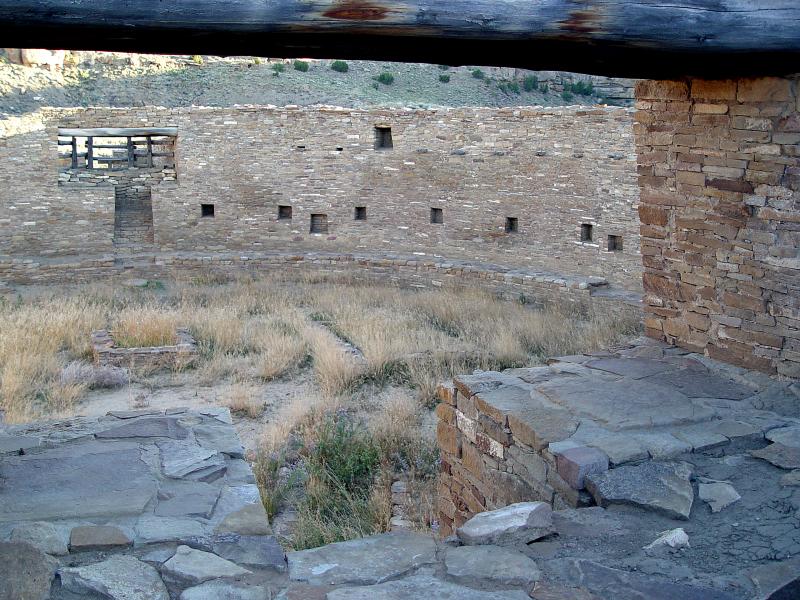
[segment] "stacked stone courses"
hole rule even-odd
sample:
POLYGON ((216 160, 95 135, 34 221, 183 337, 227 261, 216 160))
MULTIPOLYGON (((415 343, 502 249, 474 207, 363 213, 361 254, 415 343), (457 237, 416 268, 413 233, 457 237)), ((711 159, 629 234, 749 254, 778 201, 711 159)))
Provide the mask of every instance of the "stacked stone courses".
POLYGON ((648 335, 745 367, 793 377, 800 377, 800 100, 796 77, 717 81, 641 81, 637 87, 636 140, 639 164, 641 237, 646 311, 646 330, 648 335))
POLYGON ((48 260, 101 262, 114 252, 114 185, 149 186, 152 193, 153 230, 152 254, 214 253, 315 253, 379 255, 387 251, 445 263, 450 259, 582 277, 601 277, 618 286, 635 290, 641 288, 641 261, 638 248, 638 207, 631 109, 618 108, 556 108, 388 110, 246 106, 230 108, 46 109, 0 122, 0 177, 9 184, 0 189, 0 269, 13 260, 44 265, 48 260), (59 128, 177 127, 174 173, 141 169, 79 177, 58 161, 57 134, 59 128), (392 127, 393 149, 375 149, 375 126, 392 127), (311 214, 327 216, 327 234, 310 233, 311 214), (607 251, 608 234, 624 237, 624 251, 607 251), (593 224, 593 241, 580 242, 581 224, 593 224), (443 224, 431 223, 431 208, 443 209, 443 224), (291 206, 292 219, 278 219, 278 206, 291 206), (214 204, 214 217, 202 217, 200 204, 214 204), (355 220, 354 207, 366 207, 366 220, 355 220), (506 231, 506 218, 517 218, 518 231, 506 231))

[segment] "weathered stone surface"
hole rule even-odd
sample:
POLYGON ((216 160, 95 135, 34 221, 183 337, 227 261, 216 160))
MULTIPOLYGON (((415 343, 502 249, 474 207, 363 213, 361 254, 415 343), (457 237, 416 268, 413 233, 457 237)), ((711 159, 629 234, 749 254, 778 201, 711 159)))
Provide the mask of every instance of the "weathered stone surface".
POLYGON ((164 474, 168 477, 180 479, 194 475, 200 476, 200 480, 209 480, 205 476, 209 471, 213 473, 219 472, 220 476, 224 473, 225 465, 224 458, 215 449, 202 448, 192 443, 167 441, 158 443, 161 455, 161 461, 164 474))
POLYGON ((678 390, 690 398, 719 398, 735 400, 742 400, 753 395, 754 391, 750 387, 710 372, 706 369, 690 369, 673 370, 648 377, 645 381, 664 386, 668 386, 678 390))
POLYGON ((337 589, 327 594, 327 600, 403 600, 427 598, 469 600, 529 600, 528 594, 520 590, 486 591, 477 590, 437 579, 430 575, 421 574, 394 581, 363 587, 346 587, 337 589))
MULTIPOLYGON (((250 507, 255 504, 262 505, 258 487, 254 484, 244 484, 246 485, 224 486, 221 491, 212 515, 212 523, 216 525, 228 516, 241 510, 250 507)), ((250 508, 255 512, 259 508, 250 508)))
POLYGON ((48 600, 52 581, 57 565, 54 560, 35 547, 25 542, 0 542, 0 598, 11 600, 48 600))
POLYGON ((676 367, 664 361, 653 360, 645 358, 627 358, 609 357, 596 359, 585 363, 587 367, 612 373, 634 379, 639 379, 668 371, 673 371, 676 367))
POLYGON ((158 503, 154 511, 157 516, 177 517, 196 516, 207 518, 211 515, 219 494, 219 488, 203 482, 167 481, 160 488, 158 494, 158 503))
POLYGON ((730 440, 722 434, 709 431, 704 427, 698 426, 695 428, 684 428, 673 430, 672 434, 678 439, 686 442, 692 446, 692 450, 696 452, 700 452, 724 445, 729 444, 730 440))
POLYGON ((800 448, 800 425, 794 426, 772 429, 765 434, 766 439, 772 442, 779 443, 785 446, 796 448, 800 448))
POLYGON ((144 438, 163 437, 175 439, 185 439, 188 435, 187 429, 179 423, 178 418, 165 416, 161 417, 144 417, 135 419, 123 424, 97 433, 95 437, 108 439, 113 438, 144 438))
POLYGON ((206 528, 197 520, 185 518, 160 517, 148 515, 142 515, 135 526, 136 544, 145 544, 167 542, 183 542, 203 537, 208 533, 206 528))
POLYGON ((123 548, 132 545, 132 540, 123 531, 116 527, 112 526, 96 526, 79 526, 72 529, 70 533, 70 550, 74 552, 85 551, 103 550, 123 548))
POLYGON ((21 435, 8 435, 0 433, 0 454, 7 452, 17 452, 20 450, 25 450, 39 446, 41 442, 40 438, 31 436, 21 435))
POLYGON ((553 401, 566 408, 576 416, 592 419, 607 429, 622 430, 637 427, 647 427, 699 422, 712 418, 713 410, 698 405, 676 390, 638 380, 627 379, 616 381, 594 377, 570 377, 554 379, 537 385, 537 389, 553 401))
MULTIPOLYGON (((670 582, 607 567, 592 561, 580 559, 560 559, 562 576, 576 586, 585 588, 598 597, 616 600, 674 600, 678 597, 682 600, 735 600, 734 596, 709 588, 670 582)), ((555 567, 555 561, 551 561, 551 567, 555 567)))
POLYGON ((749 423, 728 419, 713 422, 709 424, 709 430, 723 435, 728 438, 733 442, 741 441, 750 442, 756 442, 763 441, 764 435, 760 428, 749 423))
POLYGON ((261 586, 250 584, 239 584, 227 582, 220 580, 213 580, 184 590, 180 596, 180 600, 264 600, 270 597, 267 590, 261 586))
POLYGON ((365 538, 332 544, 318 548, 287 553, 290 580, 308 582, 313 585, 330 585, 347 584, 368 585, 378 583, 405 574, 418 567, 435 561, 435 542, 430 536, 403 532, 369 536, 365 538))
POLYGON ((32 522, 19 525, 14 528, 11 533, 10 541, 15 542, 25 542, 30 544, 44 553, 52 555, 64 555, 68 553, 68 549, 65 538, 51 523, 45 522, 32 522))
POLYGON ((225 534, 214 537, 212 548, 213 552, 221 557, 239 564, 252 567, 269 568, 282 572, 287 568, 285 555, 281 546, 273 535, 244 536, 233 534, 225 534))
POLYGON ((142 409, 138 410, 128 410, 112 411, 106 412, 107 416, 111 416, 123 420, 135 418, 143 416, 160 415, 162 411, 155 409, 142 409))
POLYGON ((800 556, 796 556, 789 559, 760 565, 749 571, 748 576, 756 587, 759 599, 778 600, 792 600, 798 597, 798 591, 800 591, 800 556))
POLYGON ((637 434, 636 439, 645 447, 652 458, 658 460, 673 458, 687 452, 691 452, 693 448, 691 444, 674 436, 671 433, 653 433, 637 434))
POLYGON ((51 519, 85 518, 139 514, 155 494, 156 482, 146 463, 140 459, 141 452, 137 446, 128 444, 105 445, 97 442, 86 442, 29 455, 4 457, 2 467, 3 485, 0 489, 0 521, 35 521, 51 519))
POLYGON ((649 459, 649 453, 642 443, 632 436, 626 433, 615 433, 589 437, 584 441, 589 446, 594 447, 603 452, 608 458, 611 465, 615 466, 628 463, 643 461, 649 459))
POLYGON ((712 483, 700 483, 698 486, 698 495, 700 499, 708 503, 713 514, 742 499, 741 497, 729 483, 721 482, 714 482, 712 483))
POLYGON ((458 537, 466 545, 483 545, 487 544, 502 545, 526 544, 541 538, 553 532, 552 517, 552 511, 549 504, 542 502, 524 502, 512 504, 497 510, 478 513, 457 530, 458 537))
POLYGON ((169 581, 183 585, 196 585, 212 579, 227 577, 233 577, 248 574, 250 571, 214 554, 198 550, 183 545, 178 547, 173 557, 164 563, 161 574, 169 581))
POLYGON ((752 456, 763 459, 780 468, 789 470, 796 469, 800 469, 800 447, 792 447, 777 443, 773 443, 762 449, 751 451, 752 456))
POLYGON ((272 529, 269 523, 267 514, 262 503, 259 502, 248 505, 225 516, 214 529, 215 533, 230 533, 247 536, 263 536, 272 534, 272 529))
POLYGON ((94 594, 110 600, 169 600, 168 592, 157 571, 149 565, 131 556, 123 555, 112 557, 102 562, 80 567, 63 568, 59 570, 59 578, 64 589, 75 594, 85 595, 94 594))
POLYGON ((492 545, 483 546, 464 546, 446 549, 445 564, 447 574, 458 580, 482 580, 506 586, 522 586, 529 587, 539 579, 541 574, 535 562, 520 552, 514 550, 492 545))
POLYGON ((781 486, 800 486, 800 469, 796 469, 783 475, 781 479, 781 486))
POLYGON ((602 451, 589 447, 576 447, 564 451, 556 455, 556 462, 558 473, 574 490, 583 489, 585 476, 592 473, 601 473, 607 470, 609 465, 608 457, 602 451))
POLYGON ((600 506, 605 507, 616 504, 624 504, 636 506, 678 519, 688 519, 694 497, 693 489, 690 481, 691 467, 685 463, 667 463, 647 462, 637 466, 622 466, 598 475, 589 475, 586 479, 586 487, 600 506))

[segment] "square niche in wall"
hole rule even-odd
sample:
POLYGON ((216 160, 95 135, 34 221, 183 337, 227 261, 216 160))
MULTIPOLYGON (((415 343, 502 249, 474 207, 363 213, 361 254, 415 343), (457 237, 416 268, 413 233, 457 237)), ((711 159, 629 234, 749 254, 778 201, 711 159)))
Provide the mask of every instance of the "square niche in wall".
POLYGON ((580 231, 580 242, 593 242, 593 225, 584 223, 585 224, 581 224, 580 231))
POLYGON ((618 235, 608 235, 608 251, 613 252, 618 252, 623 250, 623 240, 622 236, 618 235))
POLYGON ((367 221, 367 209, 363 206, 358 206, 360 207, 355 207, 354 212, 354 220, 361 221, 367 221))
POLYGON ((278 220, 292 220, 292 206, 286 205, 278 205, 278 220))
POLYGON ((505 233, 516 233, 519 229, 518 218, 514 217, 506 217, 505 226, 505 233))
POLYGON ((443 224, 443 209, 439 208, 430 208, 430 222, 434 224, 443 224))
POLYGON ((326 214, 311 214, 310 221, 310 233, 323 234, 328 233, 328 222, 326 214))
POLYGON ((215 204, 207 204, 203 203, 205 204, 201 204, 201 217, 206 218, 210 218, 215 216, 215 204))

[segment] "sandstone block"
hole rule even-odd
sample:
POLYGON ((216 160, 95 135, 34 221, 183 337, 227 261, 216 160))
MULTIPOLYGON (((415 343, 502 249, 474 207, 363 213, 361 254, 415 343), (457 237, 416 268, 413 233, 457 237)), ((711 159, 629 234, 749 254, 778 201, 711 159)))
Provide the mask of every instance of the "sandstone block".
POLYGON ((501 546, 505 545, 526 544, 548 535, 554 531, 552 521, 552 511, 549 504, 542 502, 524 502, 510 505, 497 510, 480 513, 473 517, 457 530, 458 537, 465 545, 481 545, 492 544, 501 546))
POLYGON ((584 489, 584 480, 587 475, 595 473, 601 473, 608 470, 609 465, 608 458, 602 451, 588 447, 578 447, 565 450, 555 456, 558 474, 575 490, 584 489))

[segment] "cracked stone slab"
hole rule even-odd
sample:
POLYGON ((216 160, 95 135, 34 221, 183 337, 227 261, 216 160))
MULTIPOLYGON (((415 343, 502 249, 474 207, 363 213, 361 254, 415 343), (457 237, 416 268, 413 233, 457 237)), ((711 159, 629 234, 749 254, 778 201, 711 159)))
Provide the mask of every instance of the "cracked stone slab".
POLYGON ((666 387, 671 387, 691 398, 717 398, 741 401, 753 395, 755 391, 750 387, 708 371, 689 368, 660 373, 647 377, 644 381, 666 387))
POLYGON ((123 438, 147 438, 160 437, 176 439, 184 439, 188 437, 188 430, 179 422, 178 418, 165 416, 161 417, 145 417, 132 419, 121 425, 96 433, 95 437, 104 439, 123 438))
POLYGON ((585 363, 586 367, 599 370, 634 379, 640 379, 667 371, 673 371, 676 367, 662 360, 656 360, 638 357, 634 358, 627 358, 609 357, 593 360, 585 363))
POLYGON ((694 498, 694 494, 690 478, 693 470, 687 463, 677 462, 666 463, 654 462, 646 462, 640 465, 619 467, 600 474, 586 476, 586 489, 591 493, 598 505, 605 507, 618 504, 635 506, 673 518, 688 520, 694 498))
POLYGON ((157 443, 161 456, 161 463, 164 474, 168 477, 180 479, 193 475, 202 475, 215 467, 225 469, 225 461, 221 454, 214 449, 204 448, 190 442, 166 441, 157 443))
POLYGON ((530 600, 528 594, 521 590, 483 591, 440 580, 426 573, 402 579, 364 587, 345 587, 327 593, 327 600, 404 600, 415 599, 490 600, 530 600))
POLYGON ((143 515, 137 522, 135 528, 135 541, 136 545, 169 542, 186 542, 203 538, 208 535, 207 528, 197 520, 184 518, 160 517, 149 515, 143 515))
POLYGON ((222 580, 211 580, 200 585, 189 588, 183 591, 179 600, 264 600, 271 597, 266 589, 261 586, 250 584, 240 584, 229 582, 222 580))
POLYGON ((219 488, 203 482, 183 481, 165 481, 158 493, 158 503, 154 512, 156 516, 177 517, 200 517, 207 518, 211 515, 220 492, 219 488))
POLYGON ((233 428, 222 425, 205 425, 201 424, 193 427, 193 433, 200 446, 220 452, 234 458, 243 458, 244 454, 244 450, 238 436, 233 428))
POLYGON ((1 469, 4 485, 0 487, 0 521, 36 521, 56 519, 103 517, 140 514, 156 492, 157 482, 149 467, 141 458, 141 451, 136 444, 110 444, 88 441, 24 456, 3 457, 1 469))
MULTIPOLYGON (((367 586, 401 576, 423 565, 435 563, 436 542, 429 536, 405 532, 372 535, 364 538, 331 544, 322 547, 288 553, 287 556, 290 579, 316 585, 335 585, 346 584, 367 586)), ((407 597, 426 597, 413 595, 407 597)))
POLYGON ((219 534, 231 533, 246 536, 264 536, 272 534, 272 529, 269 522, 267 514, 262 503, 258 502, 257 503, 249 504, 242 508, 226 515, 215 528, 214 532, 219 534))
POLYGON ((774 443, 762 449, 754 450, 749 453, 754 457, 762 459, 782 469, 791 470, 800 469, 800 447, 794 447, 788 446, 778 443, 774 443))
POLYGON ((674 389, 630 379, 615 381, 594 377, 571 377, 557 379, 539 384, 536 388, 551 401, 568 410, 577 417, 591 419, 607 429, 616 431, 628 429, 686 424, 707 421, 715 415, 713 409, 700 405, 674 389))
POLYGON ((235 577, 249 574, 250 571, 232 562, 222 558, 212 553, 194 549, 181 544, 177 549, 173 557, 164 563, 161 570, 163 575, 168 582, 186 586, 197 585, 209 580, 227 577, 235 577))
POLYGON ((490 545, 482 546, 465 546, 447 549, 445 557, 445 566, 447 574, 457 580, 482 580, 506 586, 532 586, 541 576, 540 570, 534 561, 520 552, 511 549, 490 545))
POLYGON ((64 589, 75 594, 85 595, 90 594, 113 600, 169 600, 169 594, 157 571, 151 566, 129 555, 113 556, 105 561, 85 566, 59 569, 59 578, 64 589))
POLYGON ((650 456, 655 460, 673 458, 684 453, 691 452, 693 448, 691 444, 672 435, 671 433, 660 432, 658 433, 651 433, 637 434, 635 437, 647 450, 650 456))
POLYGON ((729 444, 730 442, 729 438, 719 433, 708 431, 708 428, 704 426, 696 426, 692 427, 675 429, 670 432, 678 439, 684 441, 689 444, 694 452, 700 452, 721 446, 729 444))

